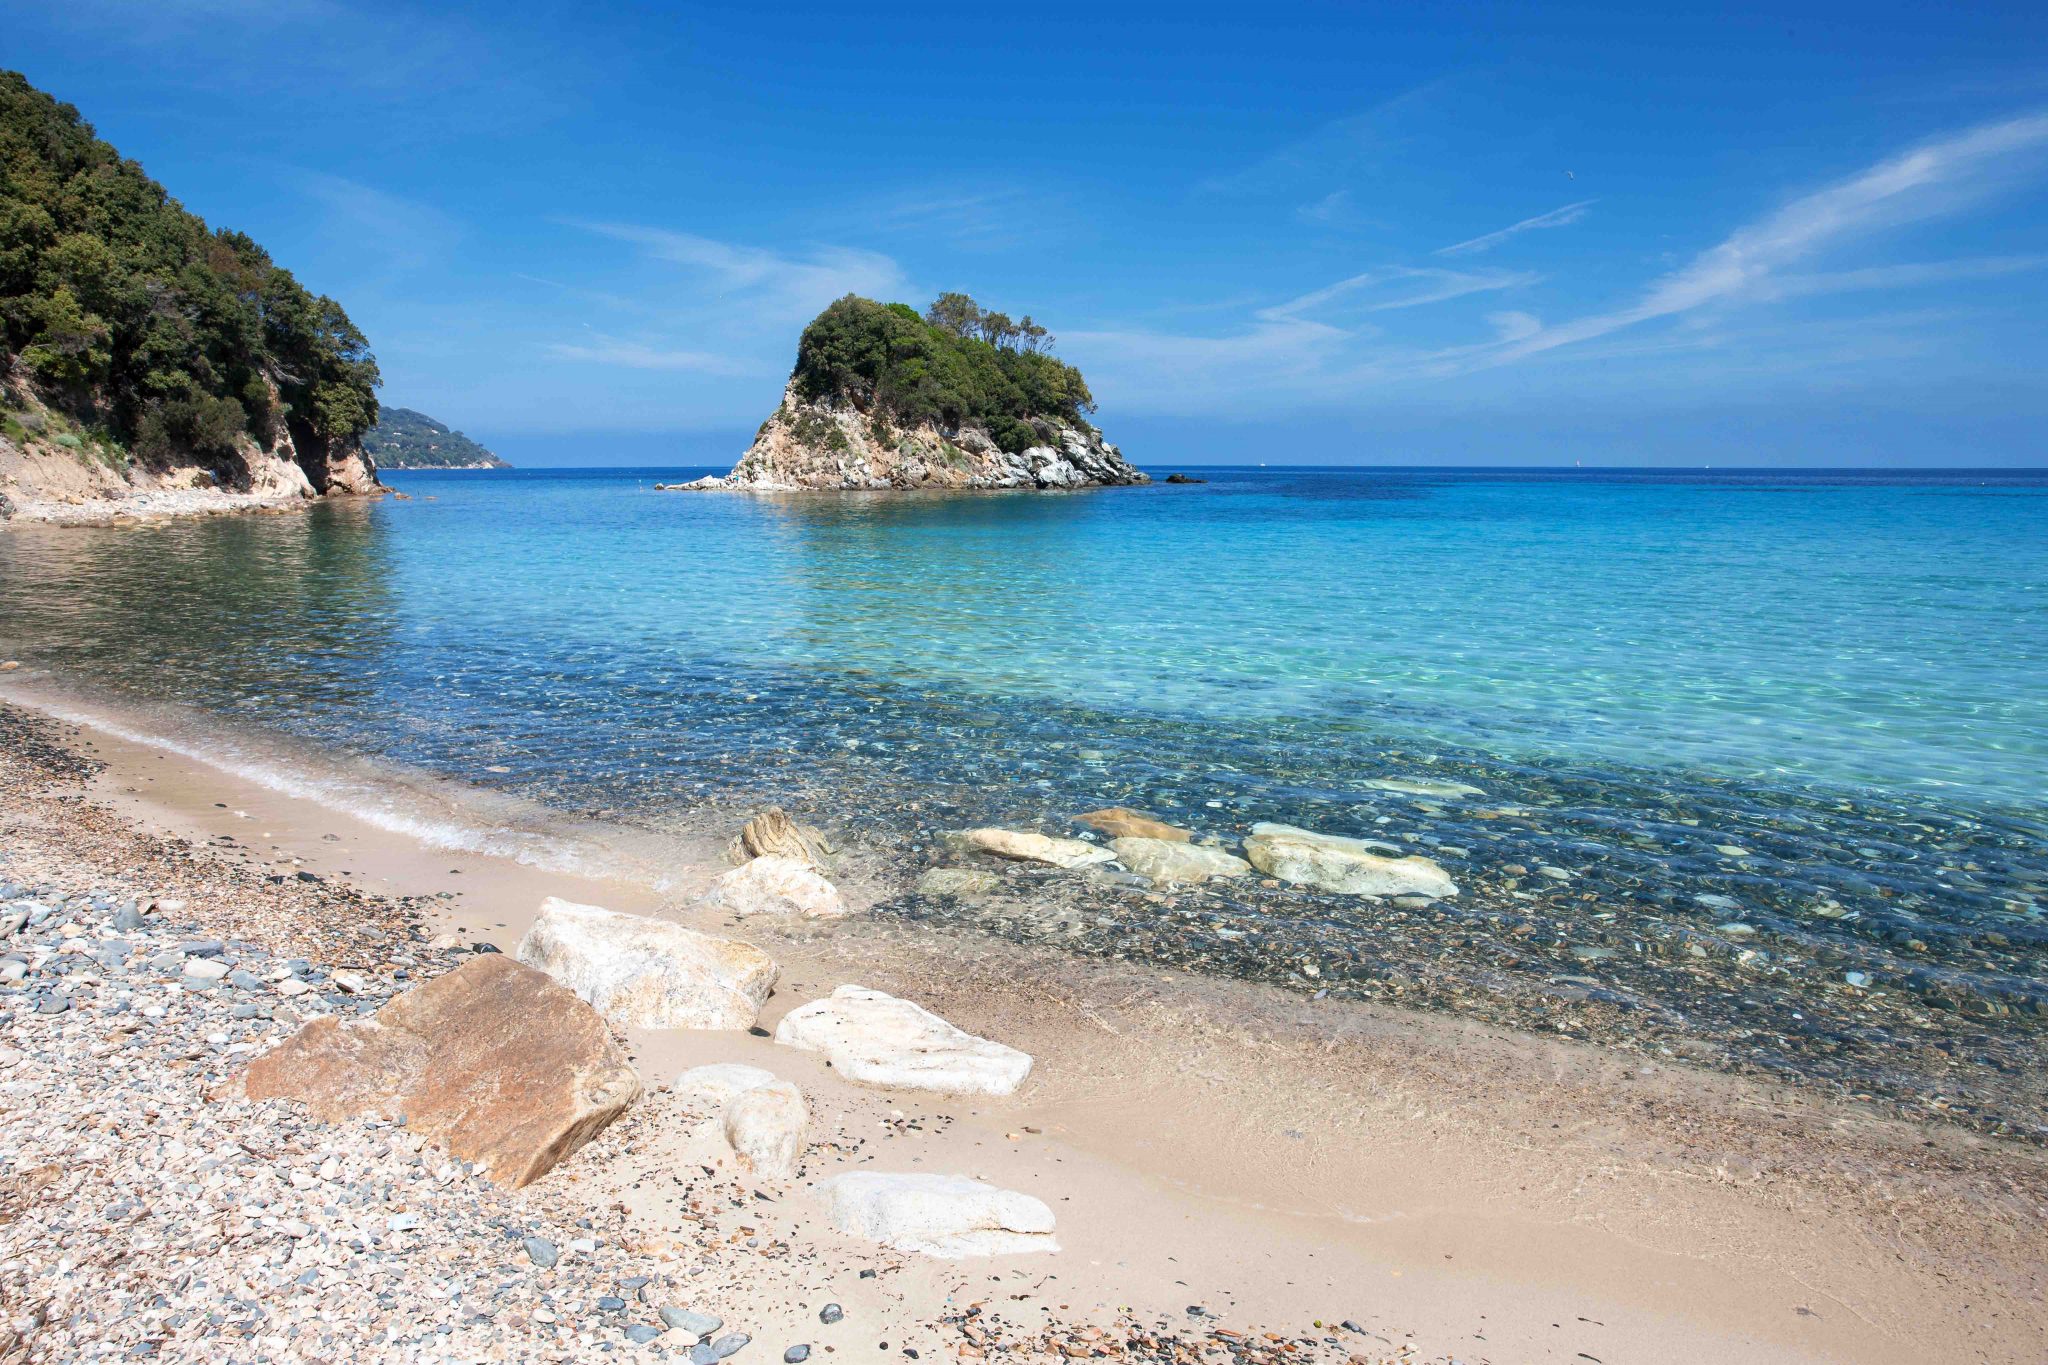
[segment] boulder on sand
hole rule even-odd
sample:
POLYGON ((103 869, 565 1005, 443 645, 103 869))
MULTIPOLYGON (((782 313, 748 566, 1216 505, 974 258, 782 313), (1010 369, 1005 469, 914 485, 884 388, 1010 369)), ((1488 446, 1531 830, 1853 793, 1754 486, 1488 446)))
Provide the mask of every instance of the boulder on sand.
POLYGON ((850 912, 837 889, 807 861, 778 854, 767 853, 717 877, 702 903, 710 908, 741 916, 764 914, 810 918, 838 918, 850 912))
POLYGON ((1253 826, 1253 834, 1243 842, 1247 859, 1262 871, 1287 881, 1348 894, 1379 896, 1417 895, 1435 899, 1457 895, 1457 887, 1440 865, 1422 856, 1390 857, 1374 851, 1369 841, 1321 834, 1286 825, 1262 822, 1253 826))
POLYGON ((1243 859, 1216 848, 1152 838, 1126 836, 1114 839, 1111 844, 1119 859, 1126 867, 1156 883, 1200 883, 1212 878, 1235 878, 1250 872, 1250 864, 1243 859))
POLYGON ((1115 856, 1108 850, 1082 840, 1057 838, 1030 831, 1016 831, 990 827, 964 831, 958 837, 967 847, 1015 860, 1038 862, 1069 869, 1076 869, 1111 862, 1115 856))
POLYGON ((627 1108, 642 1093, 639 1077, 614 1044, 597 1011, 548 976, 503 955, 476 955, 460 967, 391 999, 369 1019, 316 1018, 251 1065, 241 1085, 249 1100, 286 1099, 303 1104, 324 1122, 341 1122, 371 1116, 405 1120, 408 1130, 440 1143, 455 1157, 477 1163, 497 1182, 517 1188, 530 1183, 583 1145, 627 1108))
POLYGON ((517 950, 517 958, 562 982, 616 1024, 627 1027, 737 1029, 752 1027, 777 975, 776 963, 757 947, 696 932, 675 924, 549 897, 517 950))
POLYGON ((934 1174, 855 1171, 820 1182, 818 1188, 828 1202, 831 1220, 841 1232, 905 1251, 945 1259, 973 1256, 1057 1251, 1054 1216, 1048 1206, 1036 1198, 965 1177, 934 1174))
POLYGON ((808 863, 821 871, 829 871, 831 846, 820 831, 797 823, 780 808, 772 806, 748 821, 731 843, 730 852, 735 863, 766 856, 782 856, 808 863))
POLYGON ((1115 837, 1136 837, 1185 843, 1191 841, 1192 833, 1131 809, 1122 807, 1112 807, 1086 813, 1075 817, 1076 821, 1115 837))
POLYGON ((835 1069, 854 1081, 877 1086, 935 1091, 943 1093, 1006 1096, 1017 1091, 1032 1069, 1032 1058, 1026 1053, 967 1033, 912 1002, 856 985, 842 985, 829 998, 802 1005, 785 1016, 774 1034, 776 1043, 824 1054, 835 1069))
POLYGON ((777 1081, 775 1074, 763 1068, 740 1063, 716 1063, 691 1068, 678 1075, 673 1088, 683 1102, 706 1113, 722 1113, 726 1105, 739 1094, 777 1081))
POLYGON ((808 1111, 799 1087, 787 1081, 775 1080, 740 1092, 727 1103, 723 1115, 723 1131, 729 1145, 759 1176, 784 1180, 794 1174, 808 1120, 808 1111))

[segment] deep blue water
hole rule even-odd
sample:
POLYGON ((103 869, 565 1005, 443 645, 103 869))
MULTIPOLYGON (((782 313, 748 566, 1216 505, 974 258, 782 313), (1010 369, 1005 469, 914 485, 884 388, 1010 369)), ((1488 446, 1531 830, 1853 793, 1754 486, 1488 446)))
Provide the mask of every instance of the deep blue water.
MULTIPOLYGON (((1214 915, 1291 925, 1345 961, 1361 988, 1447 1003, 1435 980, 1533 982, 1570 1004, 1625 1002, 1640 1024, 1711 1033, 1707 994, 1735 992, 1719 1034, 1809 1027, 1850 972, 1896 988, 1899 1016, 1878 1039, 1851 1035, 1873 998, 1861 987, 1839 1000, 1845 1048, 1900 1049, 1900 1030, 1992 1017, 2016 1044, 2038 1027, 2048 857, 2042 846, 2048 717, 2048 475, 2032 472, 1191 470, 1209 483, 1071 494, 747 496, 653 491, 700 469, 393 473, 412 500, 122 530, 0 535, 0 644, 26 660, 119 692, 174 701, 631 824, 682 829, 773 798, 905 857, 907 879, 947 826, 1004 819, 1064 832, 1074 811, 1121 801, 1229 838, 1263 818, 1388 839, 1439 857, 1469 893, 1406 928, 1350 902, 1211 892, 1214 915), (1413 777, 1470 783, 1486 797, 1434 802, 1368 785, 1413 777), (1640 945, 1670 932, 1704 936, 1708 962, 1672 959, 1640 945), (1445 946, 1450 912, 1500 950, 1445 946), (1542 926, 1514 938, 1502 914, 1542 926)), ((1069 928, 1074 946, 1275 978, 1269 958, 1120 927, 1108 944, 1069 928)))

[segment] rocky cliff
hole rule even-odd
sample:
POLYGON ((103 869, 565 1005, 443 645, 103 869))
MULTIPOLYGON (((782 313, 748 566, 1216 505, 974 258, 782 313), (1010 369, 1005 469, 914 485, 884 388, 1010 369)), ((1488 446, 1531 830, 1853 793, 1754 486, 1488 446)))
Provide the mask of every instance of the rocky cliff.
POLYGON ((1067 489, 1148 482, 1094 426, 1081 422, 1044 421, 1036 443, 1014 452, 1002 450, 987 432, 968 425, 949 429, 930 421, 914 426, 899 425, 886 414, 801 399, 791 388, 729 475, 680 486, 695 489, 729 488, 765 491, 812 489, 1067 489))
POLYGON ((1017 324, 961 295, 945 295, 924 316, 909 307, 847 296, 832 305, 806 328, 799 345, 797 364, 781 401, 730 474, 671 486, 680 489, 1067 489, 1148 482, 1084 415, 1095 406, 1080 372, 1050 355, 1051 338, 1027 317, 1017 324))

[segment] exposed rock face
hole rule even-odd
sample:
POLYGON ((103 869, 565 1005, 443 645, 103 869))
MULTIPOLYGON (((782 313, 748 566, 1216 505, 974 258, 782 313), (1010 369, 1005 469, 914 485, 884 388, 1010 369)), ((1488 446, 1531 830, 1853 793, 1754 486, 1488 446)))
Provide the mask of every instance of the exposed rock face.
POLYGON ((549 897, 518 949, 518 960, 549 973, 618 1026, 666 1028, 743 1029, 751 1027, 776 978, 776 963, 757 947, 692 931, 683 926, 549 897))
POLYGON ((930 424, 902 429, 880 414, 800 399, 792 387, 729 475, 673 487, 685 489, 748 489, 762 491, 817 489, 1064 489, 1149 483, 1092 425, 1044 422, 1037 428, 1044 442, 1016 453, 1002 451, 985 432, 972 428, 948 430, 930 424))
POLYGON ((572 1153, 624 1111, 641 1093, 640 1079, 613 1043, 597 1012, 546 975, 491 953, 392 999, 371 1018, 343 1021, 331 1016, 314 1021, 250 1066, 242 1085, 249 1098, 295 1100, 329 1123, 371 1115, 405 1119, 409 1129, 442 1143, 455 1156, 485 1166, 494 1180, 515 1187, 530 1183, 572 1153))
POLYGON ((244 434, 230 458, 204 460, 194 457, 153 464, 117 457, 93 440, 68 429, 66 421, 42 405, 25 385, 0 378, 11 417, 26 433, 18 440, 0 434, 0 516, 53 521, 95 520, 128 511, 150 514, 231 510, 236 507, 294 503, 329 494, 379 494, 385 491, 368 456, 353 442, 335 449, 305 450, 283 426, 267 446, 244 434))
POLYGON ((1054 1216, 1048 1206, 1036 1198, 965 1177, 934 1174, 854 1171, 820 1182, 818 1188, 828 1202, 831 1220, 841 1232, 909 1252, 947 1260, 975 1256, 1057 1251, 1054 1216))
POLYGON ((1123 836, 1111 841, 1117 857, 1127 868, 1157 883, 1200 883, 1213 878, 1233 878, 1245 875, 1251 870, 1247 861, 1219 849, 1164 839, 1123 836))
POLYGON ((1187 842, 1193 837, 1189 831, 1173 826, 1137 811, 1122 807, 1112 807, 1086 813, 1076 817, 1078 822, 1116 837, 1125 836, 1187 842))
POLYGON ((1017 831, 987 827, 962 832, 958 837, 967 847, 1017 861, 1037 862, 1074 870, 1115 860, 1111 851, 1082 840, 1058 838, 1031 831, 1017 831))
POLYGON ((1030 1055, 965 1032, 914 1003, 851 984, 838 987, 830 998, 798 1007, 783 1018, 775 1034, 776 1043, 824 1054, 835 1069, 858 1083, 957 1094, 1010 1095, 1020 1087, 1033 1067, 1030 1055))
POLYGON ((809 1116, 801 1091, 791 1082, 776 1080, 741 1092, 726 1104, 723 1116, 723 1131, 729 1145, 760 1176, 775 1179, 786 1179, 795 1173, 809 1116))
POLYGON ((1245 855, 1256 868, 1283 880, 1343 893, 1376 896, 1420 895, 1435 899, 1457 895, 1457 886, 1439 864, 1422 856, 1391 857, 1375 851, 1370 841, 1319 834, 1287 825, 1263 822, 1253 826, 1253 835, 1244 842, 1245 855))
POLYGON ((743 917, 758 914, 807 918, 838 918, 850 912, 838 890, 809 863, 793 858, 772 854, 758 857, 716 879, 703 902, 707 906, 743 917))

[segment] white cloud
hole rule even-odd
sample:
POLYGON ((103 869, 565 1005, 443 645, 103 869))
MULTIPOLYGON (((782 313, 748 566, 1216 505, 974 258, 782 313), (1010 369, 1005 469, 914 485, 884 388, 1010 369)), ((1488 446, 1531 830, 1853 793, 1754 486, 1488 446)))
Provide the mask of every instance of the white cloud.
POLYGON ((1536 334, 1541 330, 1541 321, 1529 312, 1508 310, 1489 314, 1486 321, 1495 328, 1501 341, 1512 341, 1536 334))
POLYGON ((320 172, 298 171, 290 174, 291 181, 323 210, 322 228, 351 248, 378 256, 387 271, 398 273, 419 269, 446 257, 462 233, 456 220, 436 208, 344 177, 320 172))
POLYGON ((1502 229, 1437 249, 1436 255, 1468 254, 1486 251, 1516 235, 1528 231, 1564 227, 1580 221, 1596 201, 1591 199, 1564 206, 1520 221, 1502 229))
POLYGON ((762 322, 778 325, 807 322, 830 301, 850 292, 885 299, 901 293, 907 281, 894 259, 876 252, 840 247, 821 247, 802 255, 785 254, 758 247, 733 244, 694 234, 630 224, 587 222, 575 224, 585 230, 639 247, 649 257, 683 266, 700 276, 719 301, 745 301, 750 312, 762 322))
POLYGON ((2038 113, 1973 128, 1955 136, 1930 142, 1793 202, 1759 222, 1742 228, 1677 271, 1656 282, 1632 305, 1542 330, 1501 350, 1495 361, 1511 360, 1594 338, 1651 320, 1676 316, 1710 305, 1771 296, 1777 272, 1825 248, 1862 235, 1951 213, 1997 188, 1997 173, 2008 169, 2012 159, 2048 146, 2048 113, 2038 113))
POLYGON ((587 344, 554 343, 546 349, 559 358, 644 370, 691 372, 735 377, 760 375, 763 371, 757 366, 713 352, 668 348, 597 335, 587 344))
POLYGON ((1341 301, 1365 313, 1413 308, 1475 293, 1514 288, 1535 282, 1540 277, 1526 272, 1492 271, 1460 271, 1440 268, 1388 266, 1361 273, 1258 312, 1260 319, 1297 317, 1341 301))

